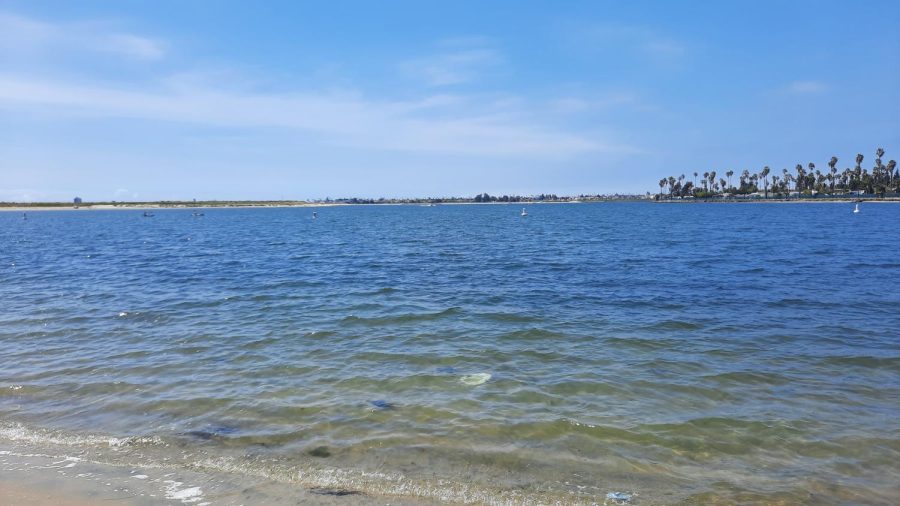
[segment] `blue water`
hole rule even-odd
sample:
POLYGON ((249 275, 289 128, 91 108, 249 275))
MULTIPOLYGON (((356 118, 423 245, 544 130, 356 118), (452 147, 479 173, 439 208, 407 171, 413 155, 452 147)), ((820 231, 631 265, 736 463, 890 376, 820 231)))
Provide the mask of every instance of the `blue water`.
POLYGON ((529 205, 529 217, 508 205, 355 206, 310 208, 210 209, 200 218, 183 209, 159 210, 149 219, 137 211, 49 211, 0 214, 0 428, 0 439, 90 447, 107 437, 131 438, 142 458, 162 460, 188 447, 193 463, 226 457, 234 469, 310 487, 339 471, 335 485, 365 493, 507 503, 602 501, 609 491, 625 491, 644 503, 694 502, 889 503, 900 498, 900 204, 864 204, 856 215, 849 204, 701 204, 602 203, 529 205))

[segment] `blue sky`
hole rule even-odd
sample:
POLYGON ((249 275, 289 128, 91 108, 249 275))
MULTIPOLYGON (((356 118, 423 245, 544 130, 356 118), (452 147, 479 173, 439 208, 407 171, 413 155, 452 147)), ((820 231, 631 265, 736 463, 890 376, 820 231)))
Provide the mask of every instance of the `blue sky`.
POLYGON ((682 173, 788 167, 811 161, 822 167, 833 154, 843 169, 859 151, 872 161, 876 147, 885 147, 887 159, 900 157, 900 2, 890 1, 427 2, 26 1, 0 0, 0 200, 68 200, 77 195, 93 200, 336 198, 341 196, 392 197, 554 192, 561 194, 657 191, 659 178, 682 173))

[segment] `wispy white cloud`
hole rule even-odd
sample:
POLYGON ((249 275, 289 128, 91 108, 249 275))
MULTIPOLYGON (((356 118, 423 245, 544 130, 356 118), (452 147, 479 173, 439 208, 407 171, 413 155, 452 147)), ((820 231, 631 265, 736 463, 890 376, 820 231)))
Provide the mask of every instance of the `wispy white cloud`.
POLYGON ((71 197, 67 194, 56 192, 50 192, 33 189, 11 188, 0 188, 0 202, 24 202, 47 201, 66 201, 71 197))
POLYGON ((0 75, 0 108, 22 111, 40 111, 45 114, 63 114, 69 117, 108 117, 191 123, 222 127, 268 127, 285 128, 316 135, 324 143, 373 149, 497 156, 570 156, 593 151, 609 151, 626 148, 606 139, 600 139, 562 129, 545 127, 529 108, 516 108, 486 100, 440 95, 405 101, 383 101, 367 99, 360 94, 299 92, 295 93, 267 93, 239 92, 210 87, 136 88, 68 84, 46 80, 0 75))
MULTIPOLYGON (((422 92, 421 87, 410 87, 405 98, 375 98, 343 82, 341 91, 330 91, 327 83, 313 83, 286 91, 284 86, 257 85, 245 76, 226 79, 206 75, 195 67, 159 75, 159 66, 152 67, 149 75, 118 80, 116 75, 77 82, 58 71, 31 72, 27 64, 0 72, 0 111, 43 119, 128 119, 179 123, 238 130, 276 128, 316 145, 427 154, 524 158, 564 158, 590 153, 630 151, 630 147, 617 141, 612 135, 568 125, 562 115, 603 108, 602 99, 582 100, 562 98, 554 107, 547 107, 547 100, 531 100, 512 94, 422 92)), ((56 62, 69 51, 107 52, 140 62, 164 58, 169 45, 166 41, 115 30, 88 30, 89 23, 56 24, 0 13, 0 28, 11 28, 0 37, 4 48, 39 52, 34 61, 56 62)), ((504 62, 503 56, 483 36, 438 40, 431 56, 405 61, 399 66, 432 87, 442 87, 474 81, 504 62)), ((605 100, 627 100, 613 97, 605 100)))
POLYGON ((55 29, 53 25, 10 13, 0 12, 0 44, 7 49, 19 45, 33 45, 47 40, 55 34, 55 29))
POLYGON ((504 60, 501 53, 490 47, 488 39, 481 37, 466 37, 462 38, 445 39, 438 42, 438 50, 434 53, 427 56, 408 60, 400 64, 401 70, 408 75, 421 80, 431 86, 446 86, 467 83, 477 80, 481 74, 503 64, 504 60))
POLYGON ((804 80, 800 81, 793 81, 783 88, 783 91, 790 94, 803 94, 801 95, 823 93, 829 89, 828 85, 824 82, 811 80, 804 80))
POLYGON ((651 36, 638 46, 647 54, 654 57, 663 58, 671 60, 683 57, 687 51, 684 45, 671 39, 658 38, 651 36))
POLYGON ((633 104, 637 102, 637 97, 634 93, 628 92, 616 92, 598 96, 583 97, 581 96, 571 96, 555 98, 549 101, 550 109, 555 112, 567 114, 594 112, 614 107, 633 104))
POLYGON ((143 60, 154 60, 162 58, 165 54, 166 45, 161 41, 126 33, 112 33, 98 38, 96 42, 96 50, 101 51, 119 54, 131 58, 143 60))
POLYGON ((166 44, 160 40, 118 30, 110 30, 107 26, 94 23, 50 23, 10 13, 0 12, 0 47, 8 56, 23 55, 30 57, 39 52, 50 54, 62 52, 68 54, 79 52, 114 53, 126 58, 141 60, 154 60, 162 58, 166 51, 166 44))
POLYGON ((648 60, 658 63, 676 63, 684 59, 688 53, 688 47, 682 42, 670 36, 652 28, 645 26, 599 23, 583 23, 578 21, 564 23, 560 28, 562 37, 582 50, 590 52, 627 52, 648 60))

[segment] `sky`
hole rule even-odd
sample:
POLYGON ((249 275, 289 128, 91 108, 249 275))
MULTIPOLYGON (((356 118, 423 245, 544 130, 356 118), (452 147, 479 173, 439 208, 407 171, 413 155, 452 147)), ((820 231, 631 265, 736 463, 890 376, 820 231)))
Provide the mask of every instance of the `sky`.
POLYGON ((0 201, 133 200, 284 199, 424 197, 554 193, 564 195, 656 192, 660 177, 709 171, 780 169, 813 162, 823 168, 833 154, 843 170, 859 151, 870 167, 876 147, 886 149, 885 162, 900 155, 900 1, 604 1, 568 2, 490 1, 330 2, 190 0, 145 2, 0 0, 0 201))

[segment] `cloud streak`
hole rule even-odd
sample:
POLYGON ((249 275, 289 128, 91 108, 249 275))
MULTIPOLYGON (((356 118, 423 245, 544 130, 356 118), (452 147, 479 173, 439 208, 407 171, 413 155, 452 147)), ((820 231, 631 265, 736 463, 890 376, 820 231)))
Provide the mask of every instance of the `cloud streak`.
POLYGON ((320 142, 352 147, 413 152, 497 156, 534 156, 565 157, 590 152, 615 151, 628 148, 581 134, 539 126, 542 122, 526 109, 493 108, 490 102, 460 97, 430 96, 421 100, 399 101, 368 100, 357 94, 313 93, 247 93, 197 86, 157 89, 153 90, 89 85, 75 85, 45 80, 0 75, 0 108, 22 112, 39 111, 43 114, 63 114, 68 117, 123 118, 189 123, 226 128, 250 128, 269 127, 289 129, 316 136, 320 142))
POLYGON ((681 42, 649 27, 642 26, 599 23, 589 24, 576 21, 565 23, 561 26, 562 37, 581 50, 593 53, 616 52, 626 51, 645 60, 660 64, 672 64, 681 62, 688 54, 688 48, 681 42))
POLYGON ((787 85, 784 89, 785 92, 791 94, 805 95, 822 93, 828 90, 828 85, 819 81, 806 80, 804 81, 795 81, 787 85))
POLYGON ((445 49, 432 55, 403 62, 400 67, 403 72, 432 86, 446 86, 462 84, 475 81, 484 73, 503 64, 503 57, 499 52, 487 46, 484 40, 479 38, 447 40, 440 44, 445 49))
POLYGON ((11 55, 27 55, 31 57, 36 53, 51 54, 61 52, 70 54, 74 52, 109 53, 136 60, 157 60, 163 58, 166 52, 166 44, 160 40, 121 31, 110 31, 93 23, 81 23, 53 24, 9 13, 0 12, 0 49, 11 55))

